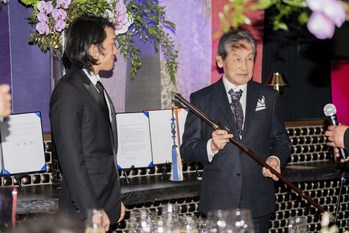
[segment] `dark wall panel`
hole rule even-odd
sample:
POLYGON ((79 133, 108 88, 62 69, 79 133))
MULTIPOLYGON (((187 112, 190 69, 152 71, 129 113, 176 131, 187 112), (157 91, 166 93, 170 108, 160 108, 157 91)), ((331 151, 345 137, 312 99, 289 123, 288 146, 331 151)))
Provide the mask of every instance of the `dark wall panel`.
MULTIPOLYGON (((266 21, 264 35, 263 59, 262 78, 262 82, 266 81, 272 72, 281 72, 285 77, 289 84, 281 98, 285 114, 286 120, 291 121, 316 119, 324 117, 323 110, 324 105, 331 102, 331 70, 330 65, 332 41, 316 39, 306 28, 298 25, 291 25, 295 19, 290 19, 289 27, 289 31, 273 31, 267 19, 266 21)), ((272 11, 266 11, 266 19, 272 16, 272 11)))
MULTIPOLYGON (((161 85, 160 72, 161 74, 160 65, 160 54, 154 51, 154 47, 153 43, 149 42, 145 43, 141 41, 135 35, 135 43, 142 49, 141 60, 142 66, 135 76, 134 80, 126 79, 125 112, 135 112, 139 111, 157 109, 161 109, 161 85)), ((130 60, 128 63, 128 74, 131 67, 130 60)))
POLYGON ((11 85, 10 74, 10 52, 9 41, 8 12, 8 5, 7 5, 0 6, 0 42, 1 40, 0 47, 0 84, 6 83, 10 85, 11 85))

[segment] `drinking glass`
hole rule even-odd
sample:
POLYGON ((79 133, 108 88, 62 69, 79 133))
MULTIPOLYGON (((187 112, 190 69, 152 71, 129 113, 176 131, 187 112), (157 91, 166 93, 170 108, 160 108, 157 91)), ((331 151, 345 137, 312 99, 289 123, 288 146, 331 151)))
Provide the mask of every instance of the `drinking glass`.
POLYGON ((218 233, 223 232, 246 233, 254 233, 253 223, 250 211, 246 209, 234 209, 230 210, 219 210, 208 213, 207 218, 207 224, 208 232, 216 232, 218 233))
POLYGON ((148 232, 154 232, 155 226, 156 228, 157 217, 157 213, 148 209, 135 209, 130 211, 130 215, 129 228, 130 228, 129 233, 148 232))
POLYGON ((288 221, 287 228, 288 226, 288 233, 306 233, 307 231, 307 222, 306 217, 302 216, 303 217, 291 217, 288 221))
POLYGON ((180 206, 176 204, 169 203, 167 204, 162 206, 162 215, 165 216, 171 216, 175 218, 179 216, 180 212, 180 206))
POLYGON ((85 233, 105 233, 104 227, 103 224, 103 213, 101 209, 88 209, 87 214, 88 215, 87 218, 85 230, 85 233))
POLYGON ((180 233, 198 233, 197 219, 195 216, 187 215, 182 215, 184 216, 180 216, 178 222, 178 229, 180 233))
POLYGON ((179 220, 180 222, 180 216, 179 218, 180 210, 180 205, 169 203, 164 205, 161 208, 161 216, 162 228, 164 231, 165 232, 174 232, 179 231, 180 225, 179 220))
POLYGON ((219 210, 215 210, 217 211, 212 211, 207 214, 207 232, 213 232, 222 233, 227 231, 229 227, 230 226, 227 226, 229 218, 227 214, 229 213, 227 211, 219 210))
POLYGON ((254 228, 250 210, 246 209, 233 209, 235 210, 231 210, 229 215, 231 215, 232 222, 233 228, 233 232, 246 233, 254 233, 254 228))

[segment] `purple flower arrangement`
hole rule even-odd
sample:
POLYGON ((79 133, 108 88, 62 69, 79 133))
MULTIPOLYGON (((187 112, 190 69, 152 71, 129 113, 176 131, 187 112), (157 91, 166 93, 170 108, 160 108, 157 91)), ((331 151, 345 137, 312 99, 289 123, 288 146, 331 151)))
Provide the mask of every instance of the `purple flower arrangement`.
POLYGON ((29 38, 29 43, 38 45, 43 51, 51 50, 55 56, 61 56, 62 52, 64 36, 64 31, 74 19, 83 14, 92 14, 98 16, 106 17, 114 23, 116 39, 120 52, 125 59, 130 59, 132 65, 129 76, 132 80, 141 66, 140 58, 141 50, 134 42, 133 37, 136 33, 144 41, 154 41, 154 48, 156 52, 160 50, 165 59, 166 69, 172 82, 174 82, 178 64, 176 60, 178 56, 178 52, 175 48, 174 42, 167 30, 175 31, 175 24, 165 18, 165 7, 160 5, 158 1, 154 0, 20 0, 21 3, 34 9, 33 13, 28 18, 29 23, 35 27, 29 38))
MULTIPOLYGON (((85 14, 92 14, 100 16, 106 16, 106 11, 115 12, 116 2, 120 1, 123 2, 123 0, 90 0, 86 1, 76 0, 20 0, 24 4, 33 7, 34 10, 32 15, 28 17, 29 22, 35 26, 35 31, 30 36, 29 43, 38 44, 40 48, 44 51, 51 49, 57 50, 62 48, 63 44, 62 43, 63 39, 62 36, 64 31, 73 20, 80 15, 85 14)), ((115 13, 109 15, 111 20, 115 21, 116 17, 115 13)))
POLYGON ((112 3, 110 2, 113 1, 115 5, 115 11, 113 12, 107 10, 106 13, 110 19, 114 22, 115 28, 115 35, 117 36, 126 33, 133 22, 132 16, 127 12, 127 8, 124 2, 124 0, 107 0, 108 3, 112 3))
POLYGON ((330 39, 334 34, 336 25, 338 28, 343 24, 346 19, 346 12, 344 7, 339 0, 307 0, 308 7, 312 10, 312 14, 309 18, 307 25, 308 30, 318 38, 321 39, 330 39))
POLYGON ((40 35, 44 35, 42 34, 48 35, 50 32, 50 14, 52 17, 53 21, 53 25, 52 30, 55 32, 60 32, 65 29, 66 25, 65 20, 67 16, 67 14, 65 10, 70 6, 71 0, 57 0, 55 8, 53 8, 53 4, 52 0, 47 2, 43 1, 38 2, 37 6, 36 6, 39 12, 37 16, 38 24, 37 22, 36 29, 40 35))

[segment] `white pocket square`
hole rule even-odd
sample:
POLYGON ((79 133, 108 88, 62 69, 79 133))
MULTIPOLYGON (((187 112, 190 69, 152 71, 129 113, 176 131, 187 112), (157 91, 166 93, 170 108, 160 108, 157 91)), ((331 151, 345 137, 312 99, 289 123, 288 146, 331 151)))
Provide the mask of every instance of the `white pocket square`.
POLYGON ((259 100, 258 98, 257 105, 255 111, 265 110, 266 108, 265 102, 265 98, 263 95, 259 100))

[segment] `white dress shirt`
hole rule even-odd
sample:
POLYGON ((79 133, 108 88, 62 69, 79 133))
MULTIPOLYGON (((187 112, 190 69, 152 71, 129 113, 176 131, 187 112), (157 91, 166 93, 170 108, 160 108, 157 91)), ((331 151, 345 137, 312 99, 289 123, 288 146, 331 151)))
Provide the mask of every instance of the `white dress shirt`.
MULTIPOLYGON (((241 103, 244 115, 244 121, 245 119, 246 107, 247 89, 247 84, 239 85, 237 86, 228 81, 223 74, 223 82, 229 102, 230 103, 232 102, 230 94, 228 93, 232 88, 234 91, 235 92, 240 90, 240 88, 243 92, 242 95, 240 99, 240 103, 241 103)), ((218 153, 218 151, 212 152, 211 147, 211 143, 212 139, 209 139, 207 143, 207 150, 208 160, 211 161, 216 153, 218 153)), ((243 128, 244 126, 244 122, 242 127, 243 128)))

